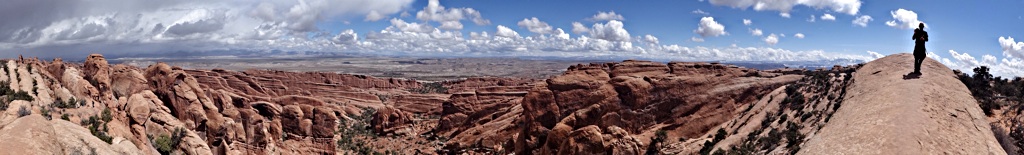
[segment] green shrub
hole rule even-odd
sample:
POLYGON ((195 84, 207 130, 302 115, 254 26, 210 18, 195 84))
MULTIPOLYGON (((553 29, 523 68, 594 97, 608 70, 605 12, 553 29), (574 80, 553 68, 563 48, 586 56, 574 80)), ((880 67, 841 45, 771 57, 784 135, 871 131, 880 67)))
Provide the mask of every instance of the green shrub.
POLYGON ((77 104, 74 98, 72 98, 65 102, 61 100, 55 100, 53 104, 52 102, 52 105, 58 108, 68 109, 69 108, 77 108, 78 106, 78 102, 77 104))
POLYGON ((69 116, 69 114, 65 113, 63 114, 62 114, 60 118, 63 120, 68 121, 70 121, 69 116))
POLYGON ((101 117, 104 122, 110 122, 112 119, 111 111, 108 109, 104 108, 104 110, 102 112, 101 117))
POLYGON ((31 112, 29 108, 25 106, 21 106, 18 111, 18 116, 21 117, 26 116, 31 114, 31 112))
POLYGON ((51 112, 50 108, 49 108, 45 106, 44 105, 41 109, 41 115, 48 120, 52 120, 52 117, 50 113, 51 112))
POLYGON ((108 129, 106 126, 106 122, 100 119, 99 117, 95 116, 91 116, 87 119, 83 119, 80 124, 87 126, 91 134, 104 141, 104 142, 111 143, 112 139, 113 138, 108 135, 107 134, 108 129))
POLYGON ((154 139, 153 140, 153 144, 157 151, 163 154, 169 154, 176 149, 179 145, 181 141, 185 136, 184 129, 180 128, 176 128, 170 135, 161 135, 154 139))
POLYGON ((29 101, 29 102, 34 101, 34 98, 27 92, 18 90, 15 93, 8 95, 8 101, 18 100, 22 100, 29 101))
POLYGON ((379 152, 375 152, 371 147, 366 145, 368 143, 362 139, 356 137, 358 136, 376 138, 377 134, 372 129, 370 123, 376 110, 376 109, 365 107, 360 115, 355 115, 351 117, 354 121, 352 123, 345 119, 339 119, 339 124, 337 132, 340 136, 340 138, 337 142, 337 147, 341 150, 347 150, 355 152, 359 154, 379 154, 379 152))

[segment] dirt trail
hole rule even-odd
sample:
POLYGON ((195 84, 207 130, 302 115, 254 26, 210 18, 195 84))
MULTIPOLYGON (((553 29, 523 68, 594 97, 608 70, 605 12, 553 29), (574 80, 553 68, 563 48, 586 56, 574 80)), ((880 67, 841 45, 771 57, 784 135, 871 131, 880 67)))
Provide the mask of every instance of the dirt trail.
POLYGON ((917 77, 907 75, 913 71, 913 56, 909 54, 895 54, 867 63, 854 74, 854 83, 849 89, 849 95, 827 125, 804 144, 800 154, 1005 154, 997 142, 980 109, 968 90, 956 77, 951 70, 933 59, 926 59, 922 65, 923 74, 917 77))

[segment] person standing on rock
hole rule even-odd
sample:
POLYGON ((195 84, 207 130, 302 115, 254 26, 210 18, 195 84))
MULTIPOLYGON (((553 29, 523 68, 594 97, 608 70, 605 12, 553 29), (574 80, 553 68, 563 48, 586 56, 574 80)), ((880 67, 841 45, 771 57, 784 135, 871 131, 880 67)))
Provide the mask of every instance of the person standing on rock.
POLYGON ((927 32, 923 30, 925 26, 924 23, 920 23, 919 28, 914 30, 914 33, 912 39, 915 40, 914 57, 915 58, 914 65, 914 73, 921 74, 920 67, 923 61, 926 56, 926 51, 925 44, 928 40, 928 36, 927 32))

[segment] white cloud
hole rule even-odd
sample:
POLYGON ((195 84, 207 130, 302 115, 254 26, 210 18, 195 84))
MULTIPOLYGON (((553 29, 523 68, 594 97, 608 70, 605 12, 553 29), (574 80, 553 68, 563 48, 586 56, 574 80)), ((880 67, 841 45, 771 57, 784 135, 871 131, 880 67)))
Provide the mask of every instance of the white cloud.
MULTIPOLYGON (((263 54, 269 51, 295 51, 421 55, 438 55, 531 56, 625 58, 690 61, 727 60, 734 61, 820 61, 850 63, 871 59, 866 56, 834 53, 822 51, 792 51, 783 49, 760 47, 714 47, 663 45, 658 38, 651 35, 632 37, 619 20, 597 23, 590 27, 574 22, 572 32, 588 34, 572 36, 557 28, 550 33, 524 37, 514 30, 498 24, 496 30, 471 32, 460 31, 463 21, 472 21, 478 24, 487 24, 487 19, 477 18, 480 12, 467 8, 445 8, 435 3, 414 14, 401 15, 412 5, 412 0, 342 0, 334 1, 316 0, 294 1, 290 0, 246 1, 222 1, 214 0, 185 3, 180 1, 118 1, 131 9, 92 10, 100 13, 75 12, 83 9, 62 5, 42 4, 27 10, 13 10, 0 9, 0 37, 0 55, 10 56, 27 52, 52 51, 50 56, 66 55, 63 51, 83 53, 97 51, 107 54, 143 51, 243 51, 263 54), (361 34, 352 29, 326 30, 320 26, 328 19, 349 18, 342 21, 379 18, 370 12, 375 12, 390 25, 383 29, 365 30, 361 34), (71 11, 53 18, 30 18, 20 17, 26 13, 59 12, 55 10, 71 11)), ((712 20, 702 32, 714 35, 727 34, 721 24, 712 20)), ((83 3, 83 5, 112 5, 106 1, 95 1, 102 4, 83 3)), ((689 39, 696 42, 705 39, 698 36, 689 39)))
POLYGON ((341 32, 332 39, 333 42, 339 44, 354 44, 358 42, 358 34, 353 31, 355 30, 349 29, 348 29, 341 32))
POLYGON ((817 18, 816 17, 815 15, 810 15, 810 18, 806 21, 811 22, 815 22, 817 18))
POLYGON ((752 21, 749 19, 743 19, 743 24, 748 26, 752 24, 752 21))
POLYGON ((912 11, 900 8, 900 9, 890 12, 894 20, 885 22, 887 26, 902 29, 913 29, 918 27, 918 24, 923 22, 918 20, 918 14, 912 11))
POLYGON ((691 37, 691 38, 690 40, 694 42, 703 42, 706 41, 702 38, 696 37, 691 37))
POLYGON ((952 56, 952 57, 960 62, 960 63, 965 64, 970 68, 977 67, 975 66, 980 66, 980 63, 973 57, 966 53, 959 54, 959 53, 953 50, 949 50, 949 52, 952 56))
POLYGON ((711 14, 700 9, 698 9, 693 11, 690 13, 695 14, 703 15, 706 16, 711 14))
POLYGON ((390 21, 392 25, 386 28, 386 29, 390 31, 407 32, 427 33, 431 32, 436 31, 436 29, 429 25, 424 23, 419 23, 413 22, 409 23, 404 21, 404 20, 399 19, 395 18, 390 20, 390 21))
POLYGON ((374 11, 369 12, 366 16, 364 20, 365 21, 378 21, 382 19, 388 17, 382 14, 381 14, 374 10, 374 11))
POLYGON ((698 25, 698 28, 693 32, 702 36, 703 37, 716 37, 718 36, 727 34, 727 32, 725 32, 725 27, 721 24, 715 21, 713 17, 703 17, 698 25))
POLYGON ((512 38, 518 38, 520 37, 518 33, 515 31, 509 28, 502 25, 498 25, 497 28, 497 32, 496 30, 495 36, 505 37, 512 38))
MULTIPOLYGON (((105 1, 68 0, 64 1, 20 1, 0 10, 0 21, 4 21, 0 29, 0 50, 48 49, 66 52, 192 50, 224 48, 221 44, 227 44, 246 49, 253 48, 263 48, 277 45, 263 43, 269 40, 285 40, 304 41, 310 38, 311 33, 321 33, 326 31, 317 25, 329 18, 346 17, 385 16, 399 12, 411 5, 413 0, 350 0, 334 1, 318 0, 296 1, 285 0, 253 1, 212 0, 206 1, 105 1), (149 49, 141 48, 130 48, 125 46, 148 46, 149 49)), ((291 41, 277 41, 279 45, 291 41)), ((325 41, 330 39, 330 35, 326 35, 325 41)))
POLYGON ((1020 59, 1024 59, 1024 42, 1017 42, 1011 37, 1005 37, 1000 36, 998 40, 999 43, 1003 50, 1004 55, 1010 56, 1014 58, 1020 59))
POLYGON ((430 0, 427 6, 416 14, 417 19, 425 21, 434 21, 443 24, 440 28, 448 30, 459 30, 463 28, 461 20, 470 20, 479 25, 486 25, 491 24, 489 20, 482 17, 479 11, 471 8, 446 8, 440 4, 439 0, 430 0))
POLYGON ((777 35, 773 33, 768 36, 764 38, 765 43, 766 43, 773 46, 779 42, 779 39, 777 35))
POLYGON ((822 15, 821 18, 822 20, 829 21, 834 21, 836 20, 835 16, 834 16, 830 14, 826 13, 822 15))
POLYGON ((782 17, 787 18, 791 18, 791 14, 789 13, 784 13, 786 12, 778 14, 782 17))
POLYGON ((757 11, 773 10, 788 14, 795 6, 800 5, 818 9, 830 9, 831 11, 853 15, 857 14, 862 3, 860 0, 780 0, 709 0, 712 5, 727 6, 744 9, 748 8, 752 8, 757 11))
POLYGON ((658 38, 648 34, 643 37, 645 42, 656 44, 659 44, 659 40, 658 38))
POLYGON ((885 57, 885 55, 875 52, 871 51, 867 51, 867 53, 876 59, 880 58, 885 57))
POLYGON ((572 31, 577 34, 586 33, 590 31, 590 29, 582 24, 578 22, 573 22, 572 24, 573 26, 572 31))
POLYGON ((630 38, 630 34, 623 27, 623 23, 619 21, 615 20, 611 20, 605 24, 597 23, 591 28, 589 33, 591 37, 598 39, 613 41, 628 41, 630 38))
POLYGON ((753 36, 761 36, 763 35, 763 31, 760 29, 751 29, 750 31, 753 36))
POLYGON ((621 21, 626 19, 622 16, 623 15, 617 14, 613 11, 609 12, 599 12, 593 16, 589 18, 588 19, 588 20, 595 21, 604 21, 617 20, 621 21))
POLYGON ((852 23, 857 26, 863 27, 867 27, 868 22, 869 22, 873 20, 871 16, 866 15, 862 15, 853 20, 852 23))
POLYGON ((553 32, 553 28, 545 22, 541 21, 538 18, 534 17, 533 18, 525 19, 522 20, 517 23, 518 26, 527 28, 529 31, 534 33, 541 34, 546 34, 551 33, 553 32))
POLYGON ((793 35, 795 36, 794 37, 802 39, 806 36, 805 35, 801 33, 797 33, 793 35))
POLYGON ((982 57, 983 59, 982 64, 983 64, 991 66, 996 65, 998 60, 997 59, 996 57, 991 55, 986 54, 982 57))

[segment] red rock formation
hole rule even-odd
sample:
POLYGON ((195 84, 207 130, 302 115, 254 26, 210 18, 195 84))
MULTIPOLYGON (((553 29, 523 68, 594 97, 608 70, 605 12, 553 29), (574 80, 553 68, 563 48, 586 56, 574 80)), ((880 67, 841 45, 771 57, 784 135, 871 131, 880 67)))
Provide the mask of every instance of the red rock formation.
POLYGON ((572 66, 562 75, 554 77, 534 87, 523 100, 523 114, 519 119, 524 125, 515 142, 516 152, 523 154, 571 154, 597 150, 604 152, 634 152, 633 145, 644 149, 651 132, 659 130, 667 130, 680 137, 696 137, 715 126, 732 118, 737 107, 758 100, 757 94, 763 94, 783 84, 797 80, 801 76, 761 77, 745 77, 751 70, 714 64, 686 63, 672 63, 665 65, 658 63, 642 61, 625 61, 620 63, 593 64, 572 66), (629 142, 629 139, 640 139, 642 143, 629 142), (624 144, 614 146, 609 144, 624 144))

